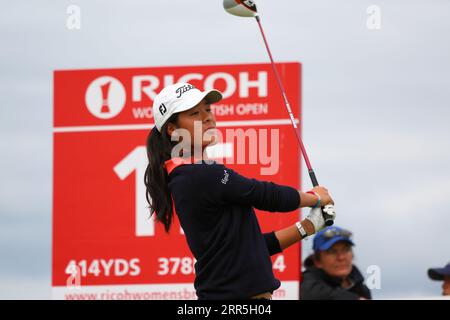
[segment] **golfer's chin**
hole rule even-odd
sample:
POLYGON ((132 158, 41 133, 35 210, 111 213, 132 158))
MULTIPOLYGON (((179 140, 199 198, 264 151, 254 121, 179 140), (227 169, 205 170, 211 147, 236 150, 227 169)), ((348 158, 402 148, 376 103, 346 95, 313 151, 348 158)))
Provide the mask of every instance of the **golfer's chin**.
POLYGON ((207 147, 215 145, 218 143, 218 137, 215 130, 209 130, 205 132, 203 136, 203 140, 202 143, 203 147, 207 147))
POLYGON ((206 140, 205 138, 203 141, 203 148, 210 147, 216 145, 218 142, 216 138, 217 137, 211 137, 211 139, 206 140))

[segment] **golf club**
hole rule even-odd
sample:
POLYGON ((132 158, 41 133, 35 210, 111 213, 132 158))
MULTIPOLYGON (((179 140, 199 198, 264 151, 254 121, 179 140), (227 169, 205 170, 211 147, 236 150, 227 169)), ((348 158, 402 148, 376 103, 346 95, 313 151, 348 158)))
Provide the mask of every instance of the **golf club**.
MULTIPOLYGON (((266 37, 260 21, 255 2, 250 0, 223 0, 223 8, 230 14, 241 17, 255 17, 264 41, 271 63, 272 68, 280 90, 282 94, 286 108, 290 118, 300 146, 301 151, 307 167, 310 178, 314 187, 319 185, 319 184, 311 165, 300 135, 292 110, 289 103, 282 83, 274 62, 266 37)), ((330 204, 322 208, 322 212, 325 222, 325 226, 333 226, 335 213, 333 205, 330 204)))

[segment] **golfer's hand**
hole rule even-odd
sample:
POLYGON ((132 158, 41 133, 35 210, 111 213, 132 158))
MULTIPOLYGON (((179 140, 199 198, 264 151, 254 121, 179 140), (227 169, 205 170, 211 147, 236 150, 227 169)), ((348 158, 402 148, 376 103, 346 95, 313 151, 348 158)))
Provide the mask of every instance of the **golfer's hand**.
POLYGON ((307 217, 304 220, 308 222, 312 225, 312 228, 308 228, 307 231, 308 235, 311 235, 319 231, 325 227, 325 222, 323 217, 322 210, 321 208, 311 208, 309 213, 307 217))
POLYGON ((311 191, 315 192, 320 195, 321 199, 320 207, 321 205, 321 207, 325 206, 329 204, 333 204, 334 206, 334 202, 330 195, 328 191, 329 190, 324 187, 320 186, 315 186, 311 191))

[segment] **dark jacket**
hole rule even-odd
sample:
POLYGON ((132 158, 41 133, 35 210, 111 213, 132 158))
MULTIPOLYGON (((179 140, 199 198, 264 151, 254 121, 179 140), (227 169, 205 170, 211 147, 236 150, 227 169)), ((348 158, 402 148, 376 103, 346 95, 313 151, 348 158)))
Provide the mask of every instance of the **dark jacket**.
POLYGON ((301 291, 300 296, 300 300, 356 300, 362 297, 367 299, 371 299, 371 293, 367 286, 363 283, 364 279, 362 275, 355 265, 349 275, 349 279, 353 285, 349 288, 346 289, 341 287, 342 279, 331 277, 322 270, 313 266, 309 266, 303 273, 300 287, 301 291))
POLYGON ((256 215, 253 208, 268 211, 288 212, 297 209, 300 203, 299 191, 290 187, 243 177, 232 170, 222 165, 201 163, 181 165, 169 171, 169 188, 172 194, 174 205, 190 249, 197 260, 195 265, 196 277, 194 285, 199 299, 245 299, 258 294, 279 289, 280 281, 274 277, 270 256, 281 251, 278 240, 273 233, 262 234, 256 215))

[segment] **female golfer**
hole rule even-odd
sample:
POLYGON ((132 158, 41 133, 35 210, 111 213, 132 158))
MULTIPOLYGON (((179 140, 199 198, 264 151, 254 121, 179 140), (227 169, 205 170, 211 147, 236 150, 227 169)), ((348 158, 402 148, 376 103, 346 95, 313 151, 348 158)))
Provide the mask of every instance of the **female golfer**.
POLYGON ((156 219, 163 224, 168 233, 172 223, 175 211, 184 231, 189 247, 197 261, 195 265, 196 276, 194 286, 199 299, 246 299, 257 298, 270 299, 273 291, 280 287, 280 281, 274 277, 270 256, 280 251, 323 228, 324 222, 319 206, 324 206, 333 202, 325 187, 315 187, 306 194, 290 187, 243 177, 234 171, 221 164, 194 157, 196 147, 202 150, 214 142, 214 133, 216 122, 209 105, 222 100, 222 94, 218 90, 202 91, 187 83, 178 83, 164 88, 154 99, 153 112, 155 124, 147 139, 147 154, 149 163, 145 173, 146 195, 152 214, 156 212, 156 219), (253 208, 273 212, 290 212, 300 207, 314 207, 306 219, 280 231, 262 234, 253 208), (179 144, 184 145, 181 150, 179 144))

